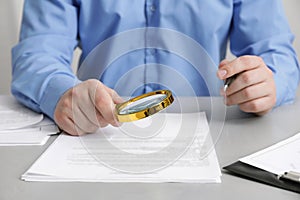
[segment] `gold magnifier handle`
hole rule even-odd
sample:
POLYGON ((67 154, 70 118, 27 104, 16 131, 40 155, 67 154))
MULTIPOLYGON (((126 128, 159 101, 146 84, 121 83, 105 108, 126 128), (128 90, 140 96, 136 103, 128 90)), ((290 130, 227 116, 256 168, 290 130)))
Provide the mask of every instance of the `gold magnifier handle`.
POLYGON ((116 105, 116 110, 115 108, 116 113, 116 117, 119 122, 129 122, 139 120, 145 118, 158 112, 169 106, 169 105, 173 103, 174 99, 170 90, 158 90, 156 91, 150 92, 136 97, 129 100, 123 103, 119 104, 116 105), (135 102, 144 98, 149 97, 155 95, 157 95, 160 94, 167 96, 162 100, 156 104, 141 110, 132 113, 128 113, 122 114, 121 111, 128 106, 135 102))

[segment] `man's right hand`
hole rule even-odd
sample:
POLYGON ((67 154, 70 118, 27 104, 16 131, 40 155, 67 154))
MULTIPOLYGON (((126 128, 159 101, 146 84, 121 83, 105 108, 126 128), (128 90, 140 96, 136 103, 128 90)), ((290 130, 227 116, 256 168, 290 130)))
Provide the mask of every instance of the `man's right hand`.
POLYGON ((123 101, 119 95, 113 90, 109 88, 96 79, 91 79, 81 83, 70 89, 61 97, 56 107, 54 114, 54 119, 58 126, 63 130, 68 133, 72 135, 80 135, 86 133, 90 133, 96 131, 100 127, 104 127, 110 124, 114 126, 119 126, 114 114, 115 104, 122 103, 123 101))

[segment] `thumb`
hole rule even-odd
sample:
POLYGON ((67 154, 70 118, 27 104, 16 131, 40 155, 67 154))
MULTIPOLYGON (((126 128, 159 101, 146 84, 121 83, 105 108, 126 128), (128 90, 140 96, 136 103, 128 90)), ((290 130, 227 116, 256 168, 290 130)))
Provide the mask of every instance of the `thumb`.
POLYGON ((123 103, 124 101, 119 95, 116 91, 106 86, 105 86, 107 91, 110 95, 112 99, 112 101, 116 104, 123 103))
POLYGON ((123 103, 124 102, 124 98, 123 100, 115 91, 112 96, 111 96, 114 103, 116 104, 123 103))

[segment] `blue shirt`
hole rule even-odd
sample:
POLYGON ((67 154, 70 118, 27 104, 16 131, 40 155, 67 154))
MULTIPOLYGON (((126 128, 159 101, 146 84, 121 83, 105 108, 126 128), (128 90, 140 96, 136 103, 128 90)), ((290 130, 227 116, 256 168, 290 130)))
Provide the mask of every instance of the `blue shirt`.
MULTIPOLYGON (((185 36, 199 44, 206 50, 215 66, 213 70, 209 70, 207 76, 216 77, 217 66, 220 61, 225 58, 226 48, 229 39, 231 52, 236 56, 249 55, 261 56, 267 65, 274 73, 277 97, 276 106, 293 101, 299 78, 299 66, 292 44, 293 38, 283 11, 281 0, 209 0, 205 1, 195 0, 90 0, 25 0, 24 11, 19 44, 12 49, 13 78, 12 83, 12 92, 19 101, 36 111, 44 113, 53 118, 55 107, 63 93, 81 81, 93 77, 91 70, 87 70, 83 64, 79 69, 78 78, 72 71, 71 66, 73 51, 78 45, 82 50, 80 65, 95 47, 110 37, 130 31, 150 27, 162 28, 185 36)), ((177 55, 163 49, 155 49, 147 48, 137 50, 121 56, 112 62, 107 70, 102 69, 96 77, 110 87, 114 88, 122 95, 129 95, 121 92, 126 86, 118 90, 116 86, 124 85, 117 81, 125 76, 127 72, 137 69, 133 76, 128 76, 126 81, 120 82, 130 85, 130 80, 139 80, 133 84, 139 84, 131 94, 136 94, 158 89, 165 85, 156 84, 162 80, 171 79, 182 73, 197 95, 210 95, 204 79, 197 76, 193 69, 187 68, 191 63, 177 55), (144 67, 148 64, 155 67, 144 67), (167 76, 171 71, 175 74, 167 76)), ((178 95, 186 95, 184 86, 178 90, 178 95)), ((109 47, 106 52, 110 51, 109 47)), ((181 85, 180 81, 177 85, 181 85)))

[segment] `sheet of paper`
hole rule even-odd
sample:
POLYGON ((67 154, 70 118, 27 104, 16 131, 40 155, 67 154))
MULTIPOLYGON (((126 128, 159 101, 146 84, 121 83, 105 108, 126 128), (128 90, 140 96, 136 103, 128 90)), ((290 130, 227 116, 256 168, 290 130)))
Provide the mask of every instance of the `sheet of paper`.
POLYGON ((269 147, 253 154, 243 158, 240 161, 259 168, 273 173, 279 175, 285 174, 284 172, 294 171, 300 173, 300 133, 296 134, 296 135, 269 147))
MULTIPOLYGON (((181 116, 180 114, 157 114, 154 116, 166 121, 159 135, 141 142, 141 138, 135 138, 125 134, 118 128, 110 126, 101 130, 101 134, 91 134, 81 137, 74 137, 64 134, 60 135, 41 157, 31 166, 29 170, 22 175, 22 179, 26 181, 50 181, 54 182, 63 181, 105 182, 199 182, 203 183, 212 182, 220 182, 221 173, 216 154, 211 139, 205 113, 198 113, 198 119, 195 114, 183 114, 191 120, 199 120, 199 125, 196 129, 195 137, 191 144, 179 159, 160 170, 156 170, 150 173, 139 173, 135 174, 113 169, 97 159, 86 145, 90 141, 94 140, 97 145, 100 140, 105 139, 115 146, 127 152, 145 155, 150 152, 156 152, 159 148, 163 148, 172 142, 176 141, 176 133, 180 127, 179 123, 181 116), (104 137, 99 139, 99 135, 104 137)), ((120 167, 126 167, 135 164, 129 160, 123 160, 121 154, 112 154, 111 149, 101 148, 104 146, 98 145, 99 151, 108 155, 112 156, 112 161, 118 163, 120 167)), ((141 164, 147 166, 163 161, 158 158, 154 160, 146 160, 141 164)), ((148 126, 142 123, 138 126, 148 126)), ((92 147, 94 150, 97 146, 92 147)))
POLYGON ((44 115, 34 112, 20 104, 11 96, 0 96, 0 131, 3 130, 14 129, 18 129, 33 125, 38 123, 42 121, 44 115))
POLYGON ((49 125, 37 127, 30 127, 22 129, 0 131, 0 146, 26 146, 39 145, 43 145, 47 142, 51 135, 55 134, 59 131, 56 125, 52 124, 53 125, 49 125))
POLYGON ((39 114, 30 110, 17 102, 12 96, 0 96, 0 146, 8 146, 31 145, 42 145, 46 143, 49 138, 51 134, 57 134, 58 130, 57 126, 50 119, 46 117, 44 118, 42 114, 39 114))

